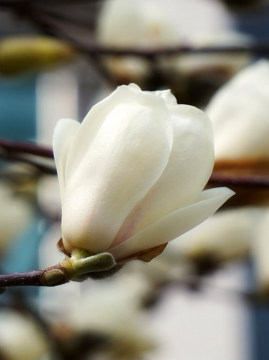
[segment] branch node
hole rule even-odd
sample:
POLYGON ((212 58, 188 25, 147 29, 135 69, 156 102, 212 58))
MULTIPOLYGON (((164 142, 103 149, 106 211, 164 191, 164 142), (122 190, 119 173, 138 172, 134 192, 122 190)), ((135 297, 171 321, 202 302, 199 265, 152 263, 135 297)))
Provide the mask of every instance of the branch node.
POLYGON ((66 277, 64 273, 61 269, 46 269, 40 277, 40 283, 41 281, 42 285, 49 286, 55 286, 66 282, 66 277))

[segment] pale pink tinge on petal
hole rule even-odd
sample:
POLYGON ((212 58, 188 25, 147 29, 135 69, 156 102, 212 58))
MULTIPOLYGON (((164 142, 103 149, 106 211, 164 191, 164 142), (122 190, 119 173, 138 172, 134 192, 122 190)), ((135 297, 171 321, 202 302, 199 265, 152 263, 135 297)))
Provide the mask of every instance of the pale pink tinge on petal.
POLYGON ((117 260, 125 258, 147 249, 153 248, 172 240, 178 237, 202 222, 215 212, 218 208, 234 194, 234 192, 227 188, 213 188, 215 189, 206 190, 202 192, 197 202, 177 210, 154 223, 147 228, 137 233, 133 236, 115 247, 108 249, 117 260))

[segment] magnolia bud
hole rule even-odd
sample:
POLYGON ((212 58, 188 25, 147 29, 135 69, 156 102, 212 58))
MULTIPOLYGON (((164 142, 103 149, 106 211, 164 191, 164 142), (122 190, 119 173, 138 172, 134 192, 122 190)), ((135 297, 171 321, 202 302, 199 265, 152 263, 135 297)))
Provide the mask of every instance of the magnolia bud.
POLYGON ((123 262, 136 257, 148 261, 159 254, 164 248, 166 243, 194 227, 211 215, 234 193, 226 188, 217 188, 203 191, 212 171, 214 161, 213 138, 211 123, 205 113, 195 107, 177 104, 175 98, 168 90, 153 92, 142 91, 137 85, 119 86, 112 94, 92 108, 82 123, 63 118, 57 125, 54 134, 54 151, 60 186, 62 203, 62 237, 64 252, 71 254, 75 248, 85 249, 91 254, 106 252, 111 253, 117 261, 123 262))
POLYGON ((39 36, 22 36, 20 37, 8 37, 0 42, 0 73, 4 75, 11 76, 18 75, 27 72, 41 70, 54 66, 62 64, 73 59, 76 53, 72 47, 66 43, 52 38, 39 36))

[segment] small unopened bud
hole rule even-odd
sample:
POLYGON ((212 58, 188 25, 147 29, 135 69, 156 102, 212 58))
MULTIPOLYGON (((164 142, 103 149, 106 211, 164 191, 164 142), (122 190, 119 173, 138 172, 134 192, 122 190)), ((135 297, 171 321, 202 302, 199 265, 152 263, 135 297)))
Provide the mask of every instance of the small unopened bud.
POLYGON ((49 286, 53 286, 60 283, 65 280, 65 275, 63 271, 59 269, 52 269, 44 272, 43 276, 42 274, 41 282, 45 284, 43 285, 49 286))
POLYGON ((64 63, 74 58, 75 54, 75 50, 67 43, 47 37, 35 36, 22 36, 20 37, 8 37, 0 42, 0 73, 9 76, 18 75, 27 72, 41 70, 64 63))

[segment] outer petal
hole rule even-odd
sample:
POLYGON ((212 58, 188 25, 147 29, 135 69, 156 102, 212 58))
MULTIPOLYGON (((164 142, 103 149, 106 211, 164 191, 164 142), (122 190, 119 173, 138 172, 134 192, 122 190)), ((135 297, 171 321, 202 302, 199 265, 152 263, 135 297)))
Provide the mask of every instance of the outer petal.
POLYGON ((145 229, 137 233, 133 236, 119 245, 111 248, 108 250, 114 255, 117 260, 124 258, 146 249, 152 248, 167 242, 176 238, 200 223, 211 215, 227 200, 235 193, 227 188, 216 188, 208 190, 202 192, 197 202, 173 212, 172 213, 157 221, 145 229))
MULTIPOLYGON (((167 164, 172 146, 172 122, 163 100, 152 109, 144 105, 130 104, 121 104, 117 106, 109 113, 95 137, 90 148, 85 153, 74 173, 70 176, 66 185, 63 206, 63 218, 62 223, 64 245, 69 252, 74 247, 81 247, 94 253, 104 250, 109 247, 123 222, 130 212, 158 179, 167 164)), ((80 132, 79 136, 84 140, 80 132)))
POLYGON ((65 174, 66 160, 68 155, 70 143, 75 135, 78 129, 80 124, 76 121, 71 119, 62 119, 58 121, 54 131, 53 138, 53 149, 56 165, 58 176, 61 194, 65 185, 65 174))
POLYGON ((186 105, 175 105, 168 108, 173 119, 174 136, 173 145, 168 164, 162 175, 157 182, 132 212, 124 223, 114 242, 114 246, 127 239, 159 219, 172 212, 195 201, 207 182, 213 169, 214 159, 214 155, 213 134, 211 122, 204 112, 194 107, 186 105))
POLYGON ((177 105, 177 101, 176 97, 172 94, 170 89, 166 89, 168 90, 158 90, 153 92, 158 96, 159 96, 164 100, 167 105, 177 105))
MULTIPOLYGON (((131 84, 128 86, 124 85, 120 86, 110 95, 92 107, 82 122, 77 135, 72 143, 69 153, 66 170, 68 176, 71 176, 76 170, 80 163, 81 159, 83 159, 88 151, 102 125, 106 118, 113 110, 117 104, 133 104, 151 107, 156 109, 155 111, 161 115, 165 113, 164 117, 168 116, 165 111, 165 101, 153 93, 142 91, 136 84, 131 84)), ((128 109, 125 114, 121 114, 123 120, 128 117, 128 109)))

